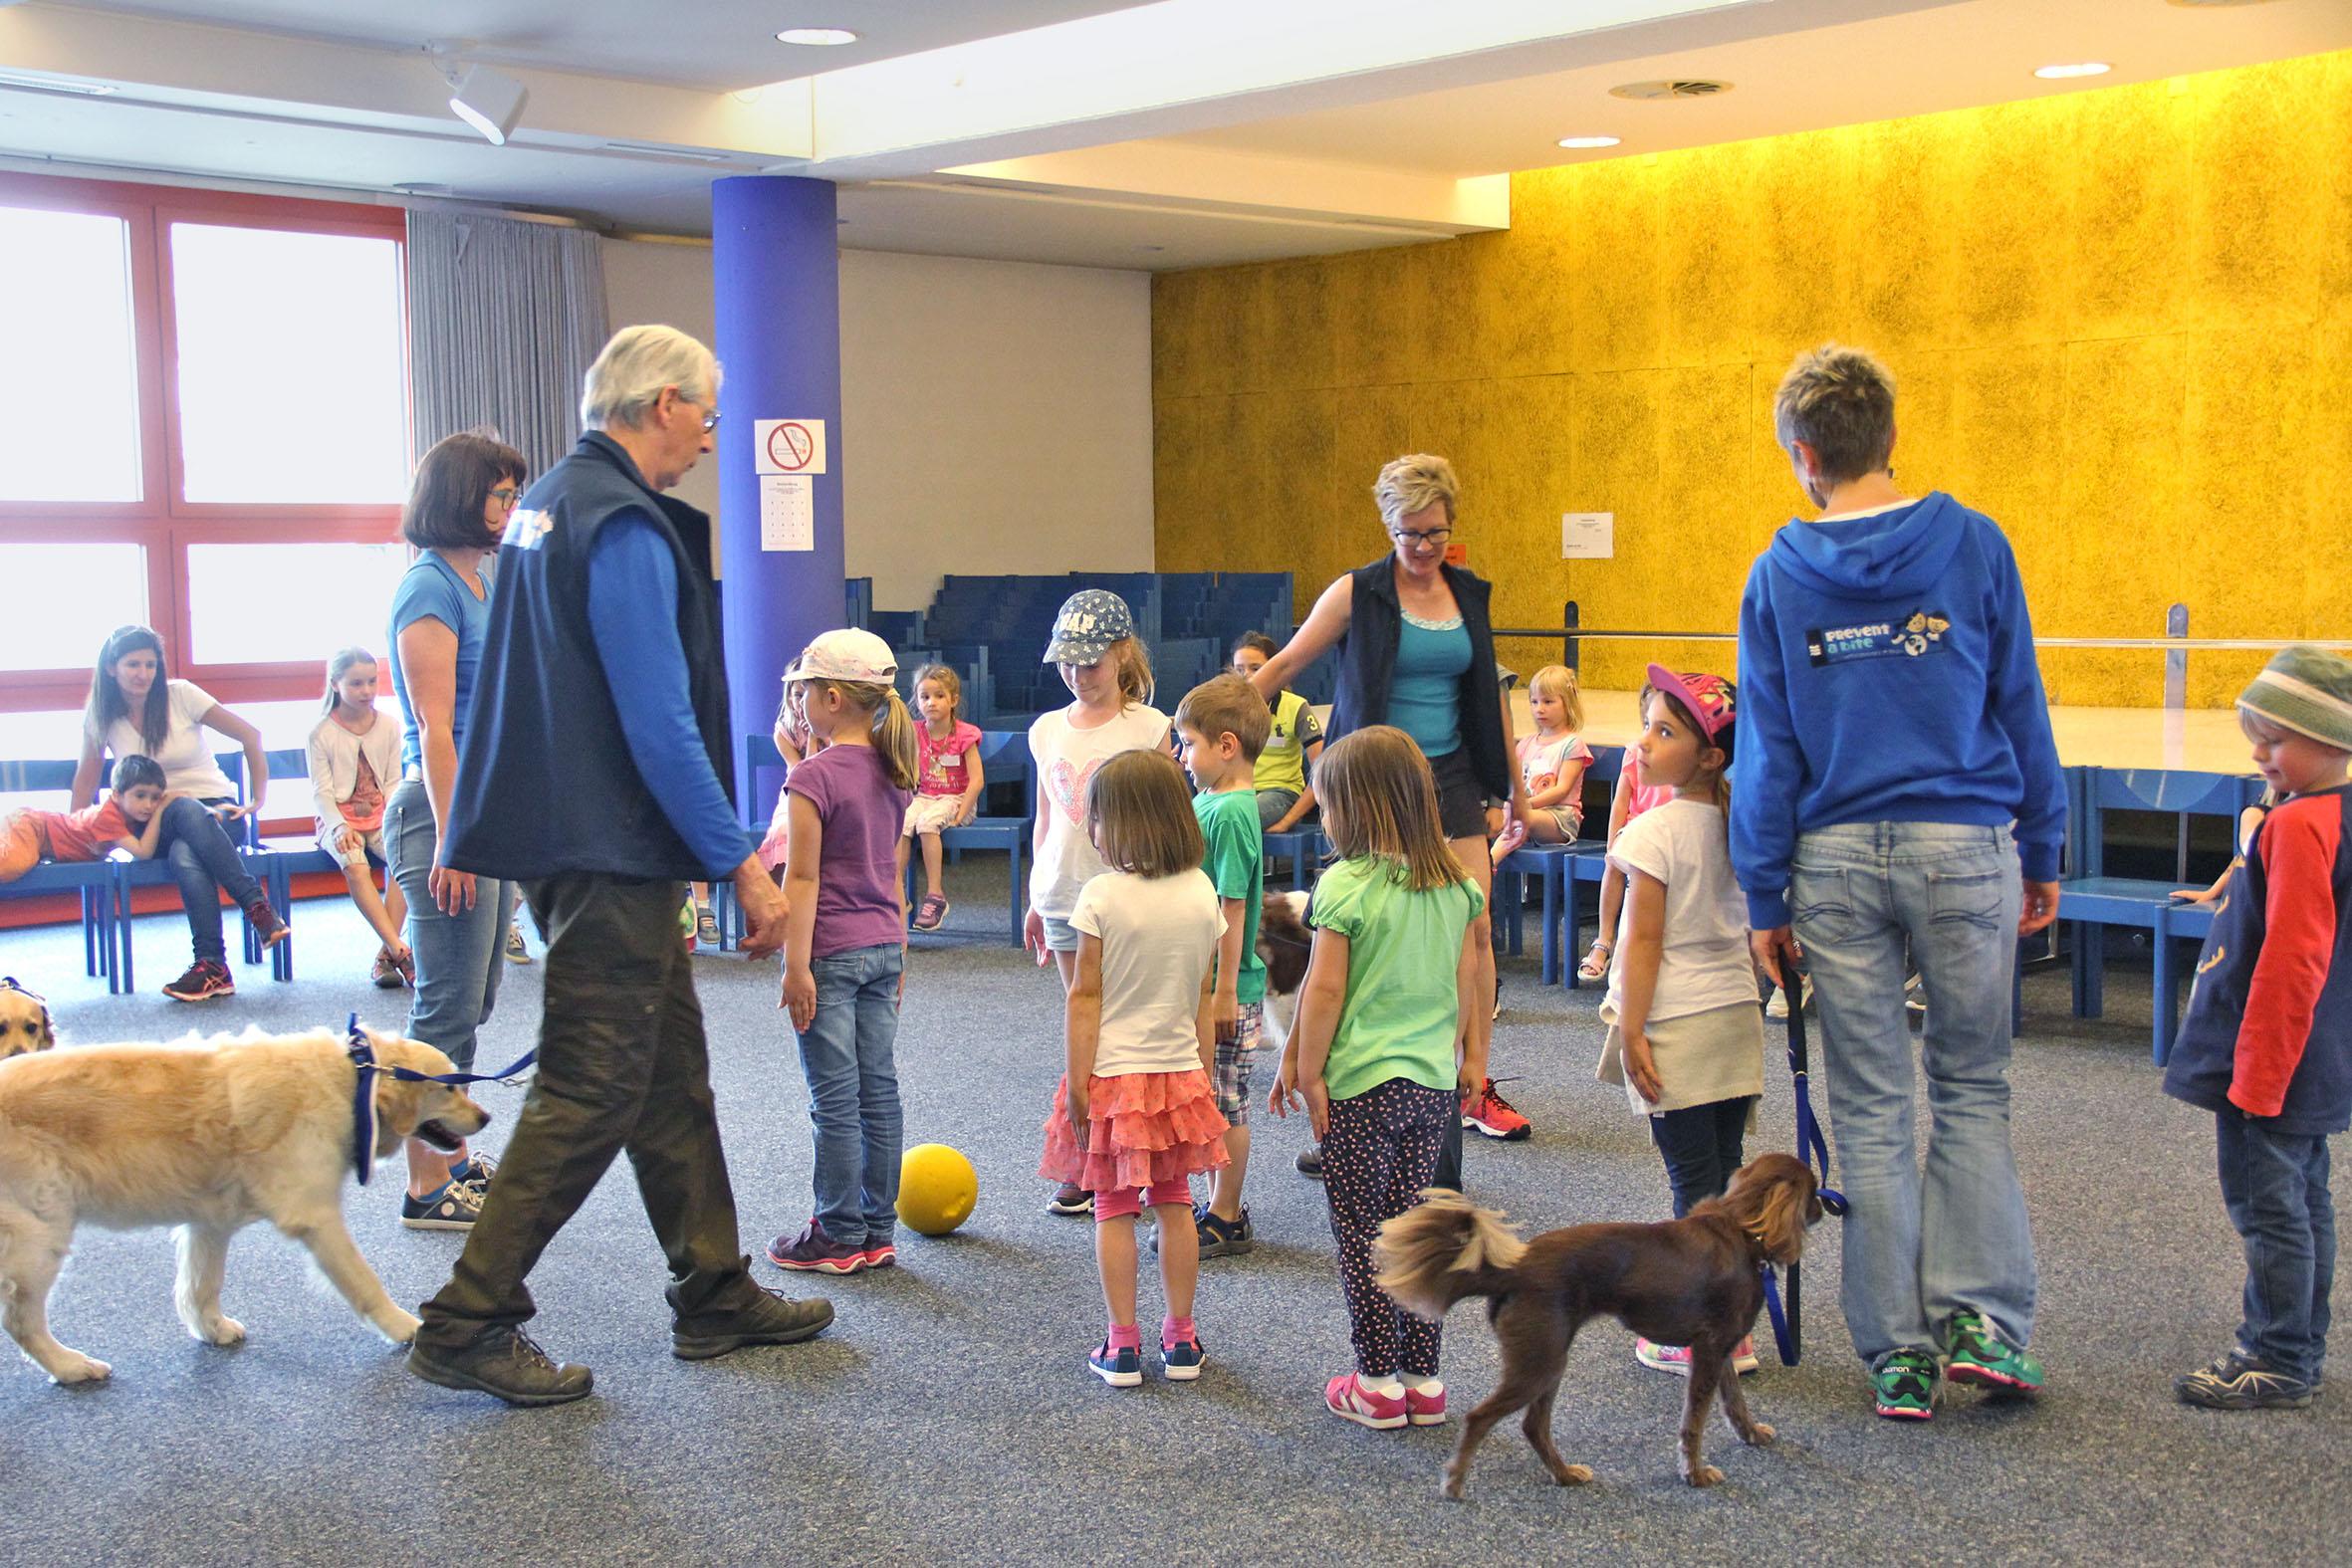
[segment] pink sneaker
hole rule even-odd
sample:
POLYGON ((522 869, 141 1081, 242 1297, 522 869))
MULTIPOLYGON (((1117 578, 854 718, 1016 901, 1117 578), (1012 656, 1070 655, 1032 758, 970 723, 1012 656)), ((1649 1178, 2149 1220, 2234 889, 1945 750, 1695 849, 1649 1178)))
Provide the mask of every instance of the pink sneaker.
POLYGON ((1688 1347, 1662 1345, 1637 1336, 1635 1341, 1634 1354, 1638 1363, 1648 1368, 1687 1378, 1690 1374, 1691 1354, 1688 1347))
POLYGON ((1741 1375, 1757 1374, 1761 1367, 1761 1362, 1756 1352, 1752 1338, 1745 1336, 1735 1349, 1732 1360, 1735 1372, 1741 1375))
POLYGON ((1446 1422, 1446 1396, 1442 1383, 1436 1391, 1427 1394, 1407 1386, 1406 1403, 1409 1423, 1414 1426, 1437 1426, 1446 1422))
POLYGON ((1408 1401, 1402 1396, 1384 1396, 1365 1389, 1358 1374, 1350 1373, 1330 1379, 1326 1387, 1325 1404, 1331 1414, 1364 1427, 1383 1430, 1404 1427, 1408 1420, 1408 1401))

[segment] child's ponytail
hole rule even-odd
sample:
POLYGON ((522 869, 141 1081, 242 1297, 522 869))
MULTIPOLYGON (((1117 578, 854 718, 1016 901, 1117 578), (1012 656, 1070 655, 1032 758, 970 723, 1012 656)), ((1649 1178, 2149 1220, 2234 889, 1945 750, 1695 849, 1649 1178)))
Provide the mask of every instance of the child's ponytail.
POLYGON ((920 760, 914 719, 895 687, 886 687, 882 701, 874 707, 870 723, 874 747, 884 763, 895 785, 902 789, 914 790, 920 779, 920 760))

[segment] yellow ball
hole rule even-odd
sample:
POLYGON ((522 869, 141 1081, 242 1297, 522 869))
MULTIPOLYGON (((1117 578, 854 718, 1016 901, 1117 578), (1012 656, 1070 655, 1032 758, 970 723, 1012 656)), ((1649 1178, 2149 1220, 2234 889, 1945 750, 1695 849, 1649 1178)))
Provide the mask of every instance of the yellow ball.
POLYGON ((962 1153, 944 1144, 926 1143, 904 1150, 896 1210, 900 1220, 917 1232, 935 1236, 951 1233, 970 1216, 976 1204, 978 1188, 976 1169, 962 1153))

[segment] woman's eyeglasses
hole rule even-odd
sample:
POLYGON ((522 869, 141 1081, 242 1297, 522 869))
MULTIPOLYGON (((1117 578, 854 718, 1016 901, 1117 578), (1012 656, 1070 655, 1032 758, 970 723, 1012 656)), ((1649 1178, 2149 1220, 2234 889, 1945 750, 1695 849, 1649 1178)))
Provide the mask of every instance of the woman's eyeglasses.
POLYGON ((1409 546, 1442 549, 1449 543, 1453 531, 1450 527, 1423 531, 1405 530, 1390 530, 1390 536, 1395 541, 1409 546))
POLYGON ((504 509, 512 509, 519 502, 520 488, 512 485, 493 488, 488 494, 490 499, 504 509))

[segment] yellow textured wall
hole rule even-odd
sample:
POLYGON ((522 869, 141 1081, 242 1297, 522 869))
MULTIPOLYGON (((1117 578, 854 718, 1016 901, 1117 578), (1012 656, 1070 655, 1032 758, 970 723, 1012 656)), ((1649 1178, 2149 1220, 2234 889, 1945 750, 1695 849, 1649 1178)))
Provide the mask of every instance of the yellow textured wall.
MULTIPOLYGON (((1730 630, 1751 559, 1803 503, 1770 436, 1769 397, 1795 351, 1831 337, 1872 347, 1899 377, 1897 477, 1906 490, 1944 489, 1997 518, 2014 542, 2040 635, 2156 635, 2168 603, 2188 603, 2195 635, 2352 638, 2352 52, 2144 85, 1514 176, 1511 230, 1425 246, 1161 276, 1153 292, 1156 543, 1161 569, 1295 570, 1301 612, 1322 583, 1383 547, 1368 489, 1381 462, 1412 449, 1449 454, 1464 479, 1463 535, 1475 568, 1496 581, 1499 624, 1551 625, 1572 596, 1588 625, 1730 630), (1614 512, 1615 560, 1561 561, 1560 513, 1614 512)), ((2053 701, 2152 706, 2162 700, 2160 654, 2044 650, 2053 701)), ((1729 666, 1729 645, 1587 644, 1587 684, 1632 686, 1644 659, 1729 666)), ((2227 704, 2261 659, 2255 654, 2199 654, 2191 659, 2191 704, 2227 704)), ((1545 661, 1545 647, 1528 642, 1504 650, 1522 669, 1545 661)))

